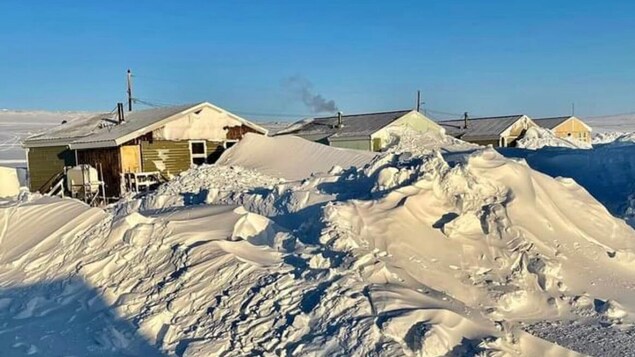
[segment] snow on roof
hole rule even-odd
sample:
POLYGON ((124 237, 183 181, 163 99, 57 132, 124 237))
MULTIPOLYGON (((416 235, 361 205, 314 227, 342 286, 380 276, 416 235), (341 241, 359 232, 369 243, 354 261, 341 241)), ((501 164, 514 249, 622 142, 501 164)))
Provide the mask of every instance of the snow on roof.
POLYGON ((288 129, 280 131, 275 135, 296 135, 313 141, 331 137, 366 137, 381 129, 413 110, 400 110, 398 111, 371 113, 348 115, 342 115, 342 127, 337 128, 337 116, 322 117, 305 120, 292 124, 288 129))
POLYGON ((468 128, 464 128, 465 123, 464 119, 456 119, 436 122, 446 129, 447 134, 466 140, 473 139, 487 140, 492 139, 498 139, 503 132, 517 121, 524 116, 521 114, 515 115, 492 117, 470 118, 468 120, 468 128))
MULTIPOLYGON (((46 146, 47 144, 70 145, 76 148, 117 146, 121 140, 125 141, 130 139, 129 136, 137 137, 155 129, 159 125, 163 125, 165 121, 170 119, 179 113, 205 106, 209 106, 219 110, 223 110, 206 102, 199 103, 149 109, 129 112, 125 112, 123 123, 119 123, 113 113, 100 114, 92 117, 63 124, 41 134, 27 138, 24 142, 24 146, 46 146)), ((266 129, 228 112, 232 117, 257 130, 266 132, 266 129)))

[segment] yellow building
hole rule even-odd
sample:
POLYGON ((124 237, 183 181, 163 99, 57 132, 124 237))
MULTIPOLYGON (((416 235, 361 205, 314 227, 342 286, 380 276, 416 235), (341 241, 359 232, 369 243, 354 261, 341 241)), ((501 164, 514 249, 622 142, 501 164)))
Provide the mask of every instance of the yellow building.
POLYGON ((592 132, 592 128, 590 127, 577 117, 573 116, 565 116, 561 117, 545 118, 538 119, 534 119, 535 123, 544 128, 549 129, 559 138, 571 138, 580 141, 590 143, 592 140, 591 136, 592 132))

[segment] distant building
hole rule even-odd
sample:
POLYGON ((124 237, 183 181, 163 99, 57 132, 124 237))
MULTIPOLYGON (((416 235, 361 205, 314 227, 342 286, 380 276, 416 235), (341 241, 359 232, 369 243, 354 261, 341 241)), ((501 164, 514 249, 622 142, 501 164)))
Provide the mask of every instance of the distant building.
POLYGON ((166 178, 186 170, 191 166, 215 162, 222 152, 249 132, 266 134, 267 130, 251 122, 206 102, 201 103, 128 112, 103 114, 63 124, 43 133, 27 138, 22 144, 27 150, 30 191, 48 192, 50 188, 64 176, 66 167, 87 164, 100 169, 106 197, 119 197, 122 191, 124 175, 130 173, 156 172, 166 178))
POLYGON ((535 122, 541 127, 551 130, 558 138, 572 138, 584 142, 590 143, 592 140, 591 133, 592 135, 592 128, 575 116, 561 116, 563 117, 558 117, 534 119, 535 122))
POLYGON ((481 145, 492 145, 496 147, 503 147, 514 146, 517 139, 521 138, 529 127, 537 126, 532 119, 525 115, 509 115, 511 116, 488 117, 461 119, 443 121, 439 121, 438 124, 445 129, 447 134, 456 138, 469 142, 481 145))
POLYGON ((341 115, 309 119, 295 123, 274 135, 294 135, 312 141, 336 147, 361 150, 380 151, 388 145, 390 140, 389 128, 404 126, 420 132, 432 130, 441 131, 439 125, 422 114, 414 110, 397 111, 347 115, 341 115))

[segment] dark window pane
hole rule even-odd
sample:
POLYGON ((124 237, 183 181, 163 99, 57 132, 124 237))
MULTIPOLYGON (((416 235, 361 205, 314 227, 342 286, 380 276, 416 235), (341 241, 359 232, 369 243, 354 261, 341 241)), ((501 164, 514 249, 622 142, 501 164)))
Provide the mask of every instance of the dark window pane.
POLYGON ((206 162, 206 158, 202 157, 194 157, 196 158, 192 158, 192 160, 193 164, 197 165, 201 165, 205 163, 206 162))
POLYGON ((191 150, 193 154, 205 154, 205 144, 201 142, 194 142, 189 144, 191 144, 191 150))
POLYGON ((226 148, 229 148, 236 144, 236 142, 226 142, 225 145, 226 148))

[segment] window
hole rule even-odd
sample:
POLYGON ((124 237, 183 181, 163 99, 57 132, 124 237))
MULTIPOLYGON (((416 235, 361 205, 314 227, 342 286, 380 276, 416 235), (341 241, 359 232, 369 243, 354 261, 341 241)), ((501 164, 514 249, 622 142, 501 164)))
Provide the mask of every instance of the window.
POLYGON ((191 163, 195 165, 200 165, 206 163, 206 141, 190 141, 190 151, 191 163))
POLYGON ((224 144, 224 148, 227 149, 228 149, 233 146, 238 142, 236 141, 225 141, 224 144))

